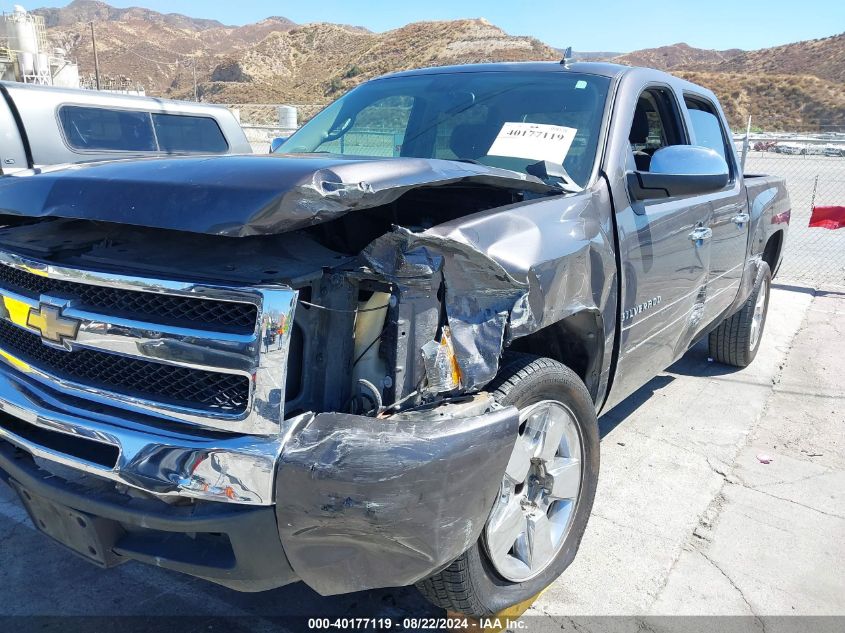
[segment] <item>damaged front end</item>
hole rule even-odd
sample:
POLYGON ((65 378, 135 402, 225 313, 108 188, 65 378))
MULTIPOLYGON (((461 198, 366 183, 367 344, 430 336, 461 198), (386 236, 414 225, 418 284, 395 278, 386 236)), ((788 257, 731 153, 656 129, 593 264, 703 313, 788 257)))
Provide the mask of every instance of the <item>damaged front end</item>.
MULTIPOLYGON (((518 411, 500 406, 482 389, 496 376, 503 349, 515 340, 579 310, 601 316, 613 277, 602 276, 599 288, 567 276, 560 260, 551 265, 540 239, 525 242, 544 270, 512 257, 508 269, 478 240, 437 232, 437 227, 500 213, 506 225, 528 206, 539 218, 556 216, 578 240, 570 244, 571 256, 598 268, 609 259, 606 236, 587 195, 569 196, 535 178, 476 165, 421 159, 382 160, 276 157, 139 160, 0 181, 0 209, 6 225, 0 231, 0 281, 10 336, 0 340, 0 402, 16 422, 0 425, 0 438, 33 455, 112 481, 121 494, 182 504, 274 506, 284 557, 297 576, 323 595, 413 583, 444 567, 476 541, 495 499, 517 433, 518 411), (18 307, 80 321, 76 334, 52 341, 18 307), (61 441, 70 433, 117 449, 117 460, 95 465, 61 441), (117 381, 94 372, 75 374, 66 361, 94 354, 98 362, 135 362, 117 381), (200 376, 208 386, 184 403, 173 384, 192 384, 200 376), (243 303, 253 307, 245 321, 228 320, 228 306, 243 303), (565 282, 573 288, 565 297, 548 293, 565 282), (206 304, 176 312, 186 299, 206 304), (33 339, 21 347, 15 327, 33 339), (161 302, 140 302, 154 294, 161 302)), ((243 589, 267 588, 289 580, 263 571, 256 580, 235 561, 234 573, 200 572, 162 552, 140 554, 118 543, 124 554, 243 589)), ((130 520, 111 519, 124 533, 135 533, 130 520)), ((596 385, 606 369, 592 368, 596 385)), ((232 532, 231 544, 246 542, 232 532)))
POLYGON ((305 423, 284 446, 278 471, 276 493, 280 535, 287 557, 301 579, 323 596, 380 587, 409 585, 446 566, 476 542, 495 499, 517 435, 518 414, 515 408, 498 408, 488 394, 481 394, 467 399, 378 418, 339 413, 322 413, 305 423))

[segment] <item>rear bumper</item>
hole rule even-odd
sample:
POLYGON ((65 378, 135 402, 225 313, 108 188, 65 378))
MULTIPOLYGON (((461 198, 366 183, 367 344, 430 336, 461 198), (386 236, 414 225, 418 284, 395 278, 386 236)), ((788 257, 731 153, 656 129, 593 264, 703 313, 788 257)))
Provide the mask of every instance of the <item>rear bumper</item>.
MULTIPOLYGON (((323 595, 411 584, 448 565, 477 540, 497 494, 517 434, 518 414, 515 408, 496 408, 487 394, 461 402, 400 414, 381 419, 342 414, 321 414, 302 421, 284 440, 279 457, 270 461, 269 476, 275 488, 275 505, 264 506, 183 499, 173 505, 162 498, 130 496, 106 481, 106 490, 86 488, 41 469, 33 455, 103 477, 103 469, 80 468, 79 457, 72 459, 38 443, 39 436, 22 437, 33 430, 46 430, 45 419, 31 410, 38 403, 31 399, 20 411, 28 417, 13 418, 9 395, 2 390, 4 377, 0 376, 0 425, 20 431, 0 436, 0 478, 17 490, 37 527, 93 562, 108 565, 132 559, 199 577, 242 591, 259 591, 301 580, 323 595), (69 516, 97 526, 97 556, 88 556, 82 544, 89 534, 78 534, 69 516)), ((158 473, 167 473, 167 461, 149 461, 158 473)), ((92 427, 73 417, 83 438, 92 427)), ((203 449, 212 456, 219 447, 220 438, 203 449)), ((224 469, 218 475, 232 474, 224 469)))

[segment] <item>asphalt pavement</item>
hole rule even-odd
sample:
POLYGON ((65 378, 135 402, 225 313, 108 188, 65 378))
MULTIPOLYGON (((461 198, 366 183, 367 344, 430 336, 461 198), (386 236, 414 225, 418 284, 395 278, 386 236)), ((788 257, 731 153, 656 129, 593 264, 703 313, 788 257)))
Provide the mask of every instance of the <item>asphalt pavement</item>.
MULTIPOLYGON (((772 292, 769 317, 758 358, 742 371, 708 361, 706 347, 701 344, 600 420, 602 442, 601 475, 593 514, 576 561, 535 603, 523 619, 532 623, 532 630, 606 629, 610 620, 588 627, 581 616, 630 616, 615 622, 627 630, 641 629, 638 618, 703 614, 741 616, 765 629, 766 617, 785 615, 845 615, 845 426, 842 413, 845 367, 845 292, 776 285, 772 292)), ((389 589, 325 598, 298 584, 259 594, 241 594, 172 572, 131 562, 109 570, 99 570, 46 539, 33 528, 11 490, 0 484, 0 615, 75 616, 144 616, 123 622, 120 631, 151 631, 151 616, 191 616, 182 631, 219 630, 220 617, 232 618, 224 629, 302 630, 304 620, 293 625, 287 616, 404 618, 443 615, 410 588, 389 589)))

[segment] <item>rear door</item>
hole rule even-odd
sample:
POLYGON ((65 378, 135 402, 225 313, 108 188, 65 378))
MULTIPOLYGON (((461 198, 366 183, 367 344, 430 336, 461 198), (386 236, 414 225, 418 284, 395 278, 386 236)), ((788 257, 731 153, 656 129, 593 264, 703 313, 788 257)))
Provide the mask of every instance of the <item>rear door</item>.
POLYGON ((612 406, 647 382, 687 350, 703 313, 710 256, 710 241, 695 236, 706 235, 712 221, 712 206, 709 199, 698 196, 667 198, 642 201, 633 200, 624 184, 626 171, 648 171, 651 157, 660 147, 688 143, 679 94, 667 85, 647 85, 643 91, 625 84, 626 76, 618 92, 625 99, 615 105, 616 126, 629 130, 627 147, 620 141, 622 130, 615 130, 618 165, 609 160, 610 180, 613 191, 622 270, 621 336, 618 361, 611 394, 605 406, 612 406), (640 95, 633 103, 631 93, 640 95))
POLYGON ((720 191, 699 197, 712 205, 710 268, 708 278, 704 312, 701 323, 702 329, 719 317, 731 305, 739 290, 746 257, 749 229, 749 212, 747 198, 743 189, 732 141, 712 100, 702 95, 686 92, 684 96, 684 107, 688 122, 692 144, 712 149, 725 158, 730 170, 730 179, 728 185, 720 191))

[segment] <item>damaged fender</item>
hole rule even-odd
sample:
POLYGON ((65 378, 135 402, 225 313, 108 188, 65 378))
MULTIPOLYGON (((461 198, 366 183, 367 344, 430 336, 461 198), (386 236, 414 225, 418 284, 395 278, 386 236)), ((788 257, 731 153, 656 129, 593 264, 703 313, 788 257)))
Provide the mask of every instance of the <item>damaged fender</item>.
POLYGON ((445 284, 445 305, 462 380, 462 387, 469 390, 481 388, 496 375, 504 341, 505 330, 515 305, 528 293, 527 284, 515 280, 499 264, 471 246, 456 241, 412 233, 406 229, 398 227, 393 231, 378 238, 365 249, 363 256, 374 270, 401 286, 418 277, 432 278, 432 285, 436 290, 438 277, 445 284))
POLYGON ((495 499, 517 435, 518 413, 514 407, 494 409, 490 395, 481 393, 467 401, 399 414, 383 419, 336 413, 318 414, 293 434, 283 451, 277 473, 276 495, 279 531, 287 558, 299 577, 321 595, 330 595, 390 586, 403 586, 415 583, 442 568, 466 551, 478 538, 495 499))
POLYGON ((375 240, 362 253, 369 266, 401 287, 427 277, 436 290, 439 277, 444 287, 444 304, 465 389, 480 389, 496 376, 502 351, 513 341, 580 313, 590 312, 603 329, 594 376, 587 376, 586 382, 597 401, 602 399, 609 378, 610 356, 603 351, 612 349, 616 322, 616 268, 611 221, 603 209, 609 208, 608 191, 602 187, 596 192, 584 192, 573 196, 535 200, 489 210, 437 226, 419 235, 399 227, 375 240))

